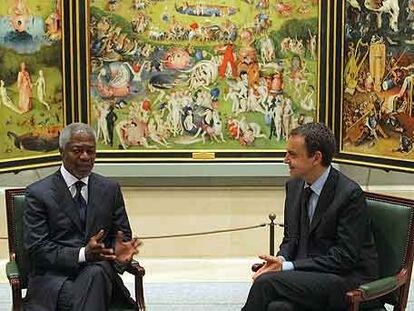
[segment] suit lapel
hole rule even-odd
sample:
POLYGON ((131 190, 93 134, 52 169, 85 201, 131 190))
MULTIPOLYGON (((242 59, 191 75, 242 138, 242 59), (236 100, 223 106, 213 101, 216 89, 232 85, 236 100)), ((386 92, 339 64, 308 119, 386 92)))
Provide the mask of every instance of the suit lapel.
POLYGON ((301 209, 301 195, 303 190, 304 184, 303 180, 298 180, 294 182, 289 182, 288 190, 286 200, 285 215, 284 219, 285 223, 285 228, 289 228, 289 234, 295 238, 299 239, 300 233, 300 228, 301 220, 300 218, 302 214, 301 209))
POLYGON ((310 226, 309 234, 316 228, 325 212, 330 205, 334 197, 337 180, 338 175, 337 171, 332 167, 331 170, 323 188, 322 189, 310 226))
POLYGON ((300 227, 300 219, 303 213, 301 209, 302 209, 301 203, 301 199, 303 195, 304 187, 304 181, 299 181, 295 186, 297 187, 292 191, 293 197, 292 195, 291 201, 294 207, 295 214, 292 220, 296 222, 300 227))
POLYGON ((71 220, 82 233, 80 215, 78 210, 78 206, 75 203, 67 186, 59 170, 55 174, 55 180, 52 187, 51 192, 51 197, 55 200, 56 204, 71 220))
POLYGON ((99 181, 93 173, 89 176, 88 187, 88 200, 87 205, 86 228, 86 236, 89 237, 91 233, 93 235, 98 232, 90 232, 95 227, 95 223, 98 218, 99 220, 98 213, 99 215, 99 210, 102 204, 98 204, 102 201, 99 195, 103 193, 101 188, 105 186, 101 183, 99 181))

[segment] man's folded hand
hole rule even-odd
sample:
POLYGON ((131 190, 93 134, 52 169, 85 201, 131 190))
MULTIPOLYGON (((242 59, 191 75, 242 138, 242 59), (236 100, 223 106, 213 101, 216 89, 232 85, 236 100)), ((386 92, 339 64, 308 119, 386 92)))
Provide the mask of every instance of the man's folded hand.
POLYGON ((142 241, 135 237, 133 238, 129 241, 124 241, 123 238, 123 233, 120 231, 117 232, 115 247, 115 254, 117 262, 124 264, 128 263, 132 260, 133 256, 139 253, 138 246, 142 245, 142 241))
POLYGON ((261 275, 268 272, 276 272, 281 271, 283 262, 282 258, 273 256, 265 255, 260 255, 259 258, 265 261, 265 264, 254 274, 252 278, 255 280, 261 275))
POLYGON ((87 262, 101 261, 106 260, 115 260, 116 258, 114 251, 112 248, 105 248, 105 244, 102 242, 105 232, 101 229, 97 234, 91 237, 88 243, 85 248, 85 257, 87 262))

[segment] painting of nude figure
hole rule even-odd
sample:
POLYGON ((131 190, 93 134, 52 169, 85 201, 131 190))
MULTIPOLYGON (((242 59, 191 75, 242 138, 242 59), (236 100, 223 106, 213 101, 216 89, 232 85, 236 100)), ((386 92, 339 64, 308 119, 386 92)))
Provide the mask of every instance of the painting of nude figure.
POLYGON ((388 161, 393 160, 402 168, 410 166, 410 162, 414 160, 413 146, 414 136, 414 22, 414 0, 345 0, 344 5, 343 53, 342 76, 341 113, 338 113, 337 118, 341 115, 341 153, 359 156, 388 161))
POLYGON ((100 151, 163 151, 167 152, 207 150, 216 151, 283 151, 290 130, 300 124, 317 120, 319 105, 318 61, 319 53, 319 0, 292 0, 288 1, 260 0, 92 0, 88 4, 89 30, 89 78, 88 111, 89 121, 97 131, 98 147, 100 151))
POLYGON ((0 3, 0 155, 0 164, 12 160, 21 160, 42 157, 57 153, 59 132, 65 122, 62 69, 62 5, 60 0, 5 0, 0 3))

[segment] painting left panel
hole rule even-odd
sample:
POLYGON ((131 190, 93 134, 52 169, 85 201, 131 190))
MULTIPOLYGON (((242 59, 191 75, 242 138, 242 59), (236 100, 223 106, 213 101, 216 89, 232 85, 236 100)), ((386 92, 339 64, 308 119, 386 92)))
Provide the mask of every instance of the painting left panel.
POLYGON ((58 160, 58 139, 60 130, 71 118, 71 113, 67 106, 70 99, 70 64, 67 37, 69 20, 66 6, 63 0, 2 0, 0 4, 0 155, 0 172, 8 171, 47 165, 58 160))

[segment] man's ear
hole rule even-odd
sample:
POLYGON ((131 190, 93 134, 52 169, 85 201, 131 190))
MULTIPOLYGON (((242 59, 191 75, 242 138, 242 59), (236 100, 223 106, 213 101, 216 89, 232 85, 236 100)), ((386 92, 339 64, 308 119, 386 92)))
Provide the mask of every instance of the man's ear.
POLYGON ((314 160, 316 164, 321 164, 323 160, 323 156, 321 152, 319 151, 315 151, 314 155, 314 159, 316 160, 314 160))

